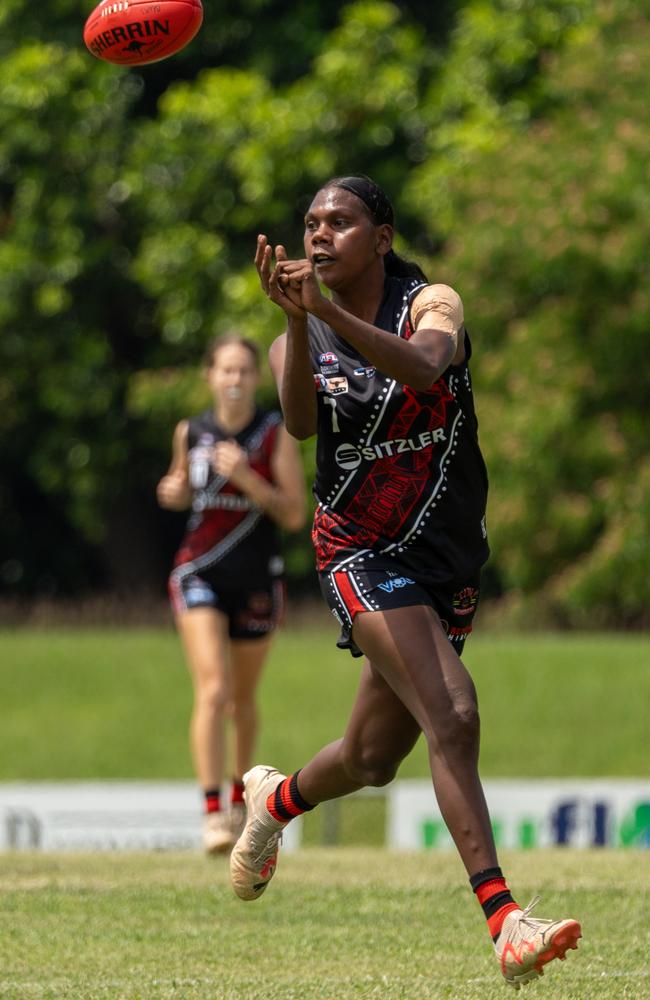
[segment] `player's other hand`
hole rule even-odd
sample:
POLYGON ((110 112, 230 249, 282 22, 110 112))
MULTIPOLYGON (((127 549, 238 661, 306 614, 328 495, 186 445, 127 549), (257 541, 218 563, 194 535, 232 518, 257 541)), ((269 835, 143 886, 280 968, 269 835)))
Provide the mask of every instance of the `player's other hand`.
POLYGON ((276 268, 271 278, 271 286, 275 283, 285 290, 287 289, 298 298, 304 310, 315 315, 319 315, 319 311, 328 301, 322 293, 314 266, 308 259, 294 260, 287 260, 286 256, 277 260, 276 268))
POLYGON ((184 510, 190 505, 191 495, 186 474, 182 471, 177 471, 163 476, 157 486, 156 494, 159 505, 165 509, 174 510, 184 510))
POLYGON ((214 447, 212 463, 215 471, 218 475, 222 476, 236 486, 241 486, 246 475, 250 468, 246 451, 239 446, 236 441, 220 441, 214 447))

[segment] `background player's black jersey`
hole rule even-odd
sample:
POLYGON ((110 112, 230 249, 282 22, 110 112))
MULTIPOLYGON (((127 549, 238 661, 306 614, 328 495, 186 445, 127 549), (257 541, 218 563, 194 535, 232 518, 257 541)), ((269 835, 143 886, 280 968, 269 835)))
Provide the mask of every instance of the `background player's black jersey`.
MULTIPOLYGON (((486 528, 487 473, 480 451, 468 364, 471 348, 468 335, 465 339, 466 362, 450 368, 425 392, 412 389, 377 371, 322 320, 309 316, 309 340, 318 400, 318 436, 317 473, 314 491, 319 504, 315 515, 313 535, 319 569, 348 566, 353 558, 372 559, 371 553, 393 556, 419 578, 434 583, 460 578, 475 572, 489 557, 486 528)), ((419 279, 387 277, 382 302, 374 324, 407 340, 412 335, 408 307, 423 284, 419 279)))
POLYGON ((250 466, 268 481, 272 481, 271 460, 282 416, 277 412, 267 412, 257 408, 251 422, 236 435, 224 432, 215 421, 211 410, 189 419, 188 440, 189 477, 192 494, 192 513, 188 521, 186 532, 176 557, 176 571, 200 573, 218 566, 220 572, 226 573, 232 586, 238 581, 256 580, 273 571, 274 560, 280 565, 280 548, 278 532, 274 522, 223 477, 216 474, 212 465, 212 455, 216 442, 234 440, 246 451, 250 466))

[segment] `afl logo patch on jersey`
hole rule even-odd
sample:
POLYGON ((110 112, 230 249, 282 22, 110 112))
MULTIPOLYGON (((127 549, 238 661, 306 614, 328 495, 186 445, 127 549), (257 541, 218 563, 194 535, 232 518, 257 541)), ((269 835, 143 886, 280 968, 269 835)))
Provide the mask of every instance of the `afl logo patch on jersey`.
POLYGON ((342 444, 336 449, 335 456, 335 461, 342 469, 349 470, 354 470, 361 464, 361 457, 359 451, 354 445, 346 444, 342 444))
POLYGON ((321 372, 327 376, 336 375, 339 371, 339 359, 333 352, 326 352, 319 355, 318 362, 321 372))

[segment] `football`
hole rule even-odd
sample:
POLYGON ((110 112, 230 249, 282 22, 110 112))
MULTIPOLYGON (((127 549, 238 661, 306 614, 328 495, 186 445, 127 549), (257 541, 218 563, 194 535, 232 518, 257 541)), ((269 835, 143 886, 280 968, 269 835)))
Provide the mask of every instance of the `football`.
POLYGON ((173 55, 189 43, 199 30, 203 17, 202 0, 101 0, 86 20, 83 36, 86 47, 97 58, 113 63, 126 66, 142 65, 159 61, 173 55))

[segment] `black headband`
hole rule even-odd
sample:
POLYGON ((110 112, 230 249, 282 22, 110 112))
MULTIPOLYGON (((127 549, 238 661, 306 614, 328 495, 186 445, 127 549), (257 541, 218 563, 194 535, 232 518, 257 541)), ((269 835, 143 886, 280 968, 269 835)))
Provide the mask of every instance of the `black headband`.
POLYGON ((381 188, 368 177, 343 177, 334 179, 325 186, 334 186, 348 191, 360 199, 366 206, 375 225, 388 224, 394 226, 394 212, 392 204, 381 188))

